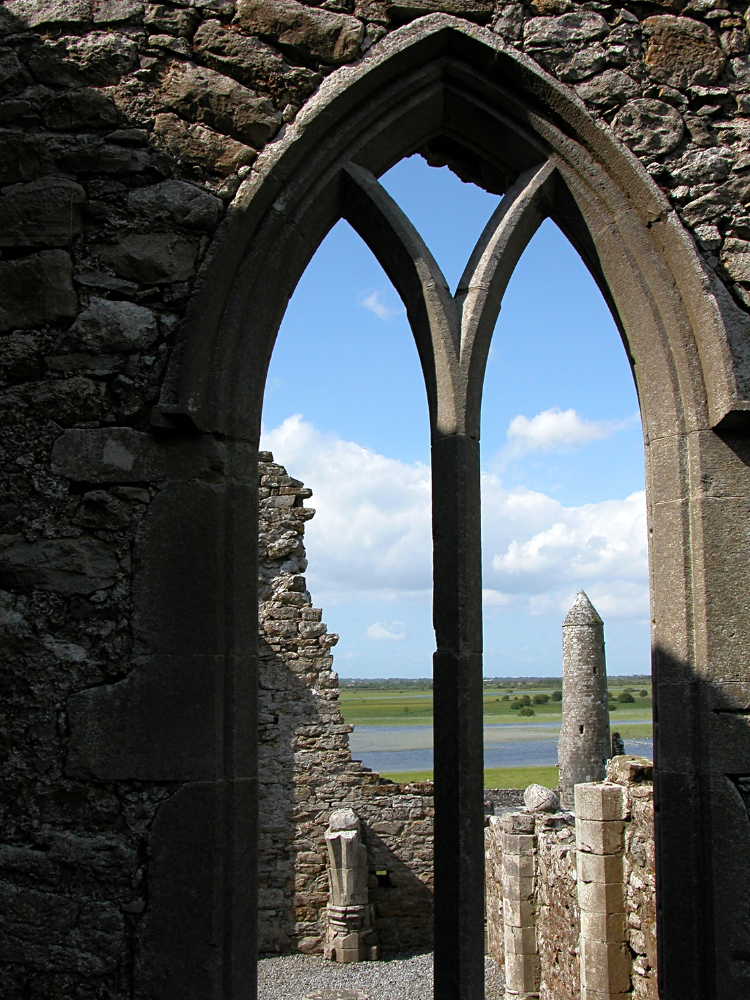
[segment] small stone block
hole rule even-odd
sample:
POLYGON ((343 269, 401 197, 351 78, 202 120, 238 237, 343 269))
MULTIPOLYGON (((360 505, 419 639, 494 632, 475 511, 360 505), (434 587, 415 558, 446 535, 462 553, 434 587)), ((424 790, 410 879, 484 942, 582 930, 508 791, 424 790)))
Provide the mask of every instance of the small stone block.
POLYGON ((590 940, 609 941, 625 941, 627 934, 625 912, 600 912, 589 910, 581 910, 580 915, 581 936, 590 940))
POLYGON ((578 901, 580 909, 600 913, 623 913, 625 904, 624 889, 622 883, 584 882, 578 882, 578 901))
POLYGON ((535 836, 524 834, 519 835, 503 833, 502 844, 503 853, 520 855, 531 854, 535 848, 535 836))
POLYGON ((504 854, 502 860, 504 873, 510 876, 516 876, 533 877, 535 870, 535 863, 533 854, 524 855, 504 854))
POLYGON ((505 833, 512 834, 533 834, 535 830, 535 817, 529 813, 523 812, 517 812, 504 815, 501 819, 502 828, 505 833))
POLYGON ((512 876, 504 873, 502 881, 503 898, 511 900, 527 900, 533 898, 535 883, 533 877, 512 876))
POLYGON ((609 821, 626 819, 628 815, 628 808, 627 795, 622 785, 602 783, 586 783, 576 785, 574 790, 575 800, 575 814, 577 819, 588 820, 609 821))
POLYGON ((537 954, 536 932, 533 926, 516 927, 509 925, 504 925, 504 940, 505 954, 513 954, 517 955, 530 954, 537 954))
POLYGON ((626 944, 619 942, 608 943, 580 938, 580 965, 582 986, 589 987, 612 995, 629 991, 631 984, 630 977, 631 957, 626 944))
POLYGON ((527 900, 519 900, 503 899, 503 919, 505 924, 516 927, 525 927, 533 925, 533 910, 532 903, 527 900))
POLYGON ((522 993, 531 993, 538 992, 541 975, 541 969, 540 960, 538 954, 524 955, 515 955, 506 953, 505 960, 505 966, 506 988, 510 991, 522 993))
POLYGON ((646 757, 626 755, 620 755, 611 759, 607 764, 607 777, 609 781, 624 785, 630 785, 653 780, 653 762, 646 757))
POLYGON ((624 822, 620 820, 607 822, 606 821, 588 820, 576 818, 576 846, 579 851, 585 851, 596 854, 613 854, 622 853, 624 848, 623 841, 624 822))
POLYGON ((585 882, 596 882, 619 883, 623 882, 623 858, 622 854, 607 855, 593 854, 578 850, 576 857, 578 880, 585 882))

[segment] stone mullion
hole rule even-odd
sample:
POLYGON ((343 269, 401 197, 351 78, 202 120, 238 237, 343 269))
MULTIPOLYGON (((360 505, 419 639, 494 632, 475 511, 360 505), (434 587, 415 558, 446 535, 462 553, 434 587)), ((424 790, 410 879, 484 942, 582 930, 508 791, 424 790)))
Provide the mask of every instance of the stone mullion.
POLYGON ((481 568, 478 441, 460 434, 432 440, 434 565, 434 621, 437 645, 434 661, 433 684, 435 739, 435 1000, 481 1000, 484 996, 484 898, 482 690, 481 568))

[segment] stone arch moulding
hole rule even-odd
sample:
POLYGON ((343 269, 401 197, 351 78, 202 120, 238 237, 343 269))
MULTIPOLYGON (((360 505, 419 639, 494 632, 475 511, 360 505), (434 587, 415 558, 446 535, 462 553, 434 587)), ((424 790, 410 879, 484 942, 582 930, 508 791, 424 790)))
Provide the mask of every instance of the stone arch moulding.
MULTIPOLYGON (((739 837, 750 857, 750 833, 742 801, 730 777, 749 771, 750 745, 743 721, 750 695, 743 658, 748 650, 748 583, 736 560, 749 565, 745 510, 735 500, 749 489, 748 460, 742 446, 750 405, 747 324, 723 286, 706 271, 689 236, 640 163, 590 116, 570 92, 490 32, 445 15, 431 15, 392 33, 359 64, 333 72, 281 139, 260 156, 212 244, 194 292, 159 405, 166 423, 235 442, 237 458, 225 498, 227 534, 216 542, 221 585, 242 595, 227 607, 214 652, 231 658, 238 642, 252 663, 252 623, 253 586, 238 582, 252 567, 231 550, 233 536, 255 543, 251 513, 246 526, 233 505, 253 498, 253 450, 257 448, 266 370, 288 299, 315 250, 337 219, 347 218, 373 249, 406 302, 425 374, 433 438, 433 532, 435 540, 435 711, 436 739, 435 904, 436 998, 478 1000, 482 987, 482 878, 481 573, 479 531, 479 408, 492 305, 462 368, 461 327, 440 322, 454 309, 464 310, 477 289, 461 286, 453 300, 415 234, 380 197, 376 178, 405 155, 420 151, 506 198, 498 210, 513 218, 503 230, 500 217, 476 253, 493 245, 497 265, 489 292, 497 307, 513 267, 545 214, 553 218, 582 255, 618 322, 638 386, 646 447, 655 710, 659 978, 663 997, 734 997, 748 991, 749 932, 744 921, 728 922, 750 895, 750 868, 735 859, 739 837), (736 628, 725 629, 729 604, 736 628), (460 397, 460 413, 445 406, 460 397)), ((216 807, 230 844, 212 890, 220 959, 209 979, 224 998, 252 995, 254 974, 246 943, 252 931, 252 862, 245 847, 253 822, 251 729, 229 678, 224 684, 222 783, 246 754, 242 780, 216 807)), ((164 915, 183 898, 165 891, 164 915)))

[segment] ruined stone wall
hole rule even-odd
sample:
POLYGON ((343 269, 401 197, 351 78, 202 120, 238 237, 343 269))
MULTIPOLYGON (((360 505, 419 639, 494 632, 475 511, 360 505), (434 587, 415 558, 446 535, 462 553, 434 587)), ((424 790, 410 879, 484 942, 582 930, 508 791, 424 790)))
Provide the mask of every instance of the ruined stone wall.
MULTIPOLYGON (((166 861, 152 846, 161 808, 185 792, 186 782, 132 766, 139 780, 122 778, 102 745, 87 743, 87 709, 154 670, 162 647, 151 629, 159 599, 158 554, 178 551, 182 525, 164 512, 188 495, 202 498, 206 533, 214 530, 216 483, 233 473, 224 443, 178 437, 155 407, 181 318, 208 246, 260 151, 282 135, 303 102, 338 65, 366 59, 379 39, 399 24, 436 9, 483 24, 556 75, 639 156, 695 236, 702 257, 744 310, 750 300, 750 62, 745 5, 714 0, 624 5, 566 0, 494 4, 481 0, 328 0, 319 6, 287 0, 5 0, 0 6, 0 684, 3 712, 0 734, 0 996, 130 997, 138 927, 149 915, 149 869, 166 861)), ((299 900, 299 916, 289 906, 294 867, 289 854, 267 884, 264 912, 284 915, 267 947, 281 946, 296 935, 315 939, 319 900, 299 900)), ((218 584, 198 573, 185 552, 184 590, 174 597, 175 632, 188 634, 192 610, 220 596, 218 584)), ((165 704, 212 695, 167 662, 162 663, 165 704)), ((294 806, 316 846, 328 803, 294 806)), ((149 738, 148 726, 138 733, 117 730, 112 737, 134 758, 149 738)), ((274 704, 264 693, 263 751, 274 738, 274 704)), ((334 712, 333 688, 327 697, 308 695, 311 715, 334 712)), ((396 828, 409 796, 391 802, 379 785, 375 799, 392 810, 396 828)), ((426 790, 414 789, 412 809, 428 817, 432 801, 426 790)), ((299 676, 289 671, 279 697, 291 704, 299 676)), ((315 618, 285 598, 279 605, 298 610, 305 629, 315 628, 315 618)), ((273 830, 264 831, 263 852, 275 862, 273 830)), ((301 733, 293 754, 303 754, 309 734, 301 733)), ((196 517, 192 499, 185 499, 185 517, 196 517)), ((318 846, 308 863, 320 875, 318 846)), ((367 791, 376 780, 365 776, 355 782, 367 791)), ((382 907, 397 895, 383 886, 382 907)), ((329 747, 344 762, 343 743, 329 747)))
MULTIPOLYGON (((537 987, 542 1000, 567 1000, 581 993, 581 906, 579 900, 580 871, 577 862, 577 838, 573 813, 564 812, 524 816, 534 837, 534 883, 529 893, 529 926, 536 942, 538 969, 537 987)), ((628 989, 614 994, 655 1000, 658 996, 656 973, 655 867, 653 813, 653 783, 639 774, 629 777, 621 769, 616 782, 624 786, 626 818, 622 837, 622 892, 611 892, 613 921, 621 919, 624 911, 628 989), (614 898, 622 895, 620 911, 614 898)), ((502 969, 505 964, 505 934, 503 900, 503 831, 518 828, 519 813, 513 813, 491 818, 485 831, 487 923, 488 953, 502 969)))
POLYGON ((260 816, 259 825, 260 951, 323 951, 325 909, 329 896, 325 832, 331 811, 349 806, 359 815, 368 852, 370 902, 375 904, 375 925, 381 950, 394 951, 429 946, 432 936, 433 797, 431 782, 403 786, 384 781, 352 759, 347 738, 353 727, 344 723, 338 704, 338 681, 331 651, 339 636, 328 633, 319 609, 314 608, 302 574, 307 567, 303 539, 305 525, 316 512, 302 505, 312 492, 294 479, 266 453, 260 453, 260 595, 259 618, 261 645, 259 740, 260 816))

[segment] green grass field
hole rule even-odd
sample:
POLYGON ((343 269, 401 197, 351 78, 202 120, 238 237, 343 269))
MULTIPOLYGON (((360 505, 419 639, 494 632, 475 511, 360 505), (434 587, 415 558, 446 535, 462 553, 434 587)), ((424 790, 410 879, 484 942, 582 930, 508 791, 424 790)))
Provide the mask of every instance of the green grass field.
MULTIPOLYGON (((340 687, 340 706, 346 722, 355 725, 429 725, 433 723, 431 690, 415 690, 405 686, 401 688, 392 686, 392 682, 385 688, 345 686, 340 687)), ((499 723, 558 722, 561 718, 561 702, 551 700, 555 688, 552 683, 529 686, 523 682, 514 686, 485 686, 483 715, 485 724, 499 723), (514 701, 525 696, 529 698, 533 715, 520 716, 518 708, 512 708, 514 701), (535 703, 533 698, 546 695, 549 700, 544 704, 535 703)), ((631 726, 625 725, 632 720, 650 718, 652 706, 650 684, 642 679, 636 681, 620 682, 613 678, 609 682, 611 726, 625 737, 644 736, 650 735, 650 724, 631 726), (631 689, 634 702, 624 704, 616 700, 627 688, 631 689), (640 697, 640 691, 647 691, 646 697, 640 697)))
MULTIPOLYGON (((556 788, 558 781, 558 770, 556 766, 546 767, 530 767, 504 768, 485 769, 484 788, 526 788, 529 784, 536 783, 551 788, 556 788)), ((425 781, 433 781, 433 771, 413 771, 405 772, 384 773, 380 775, 395 782, 402 783, 425 781)))

